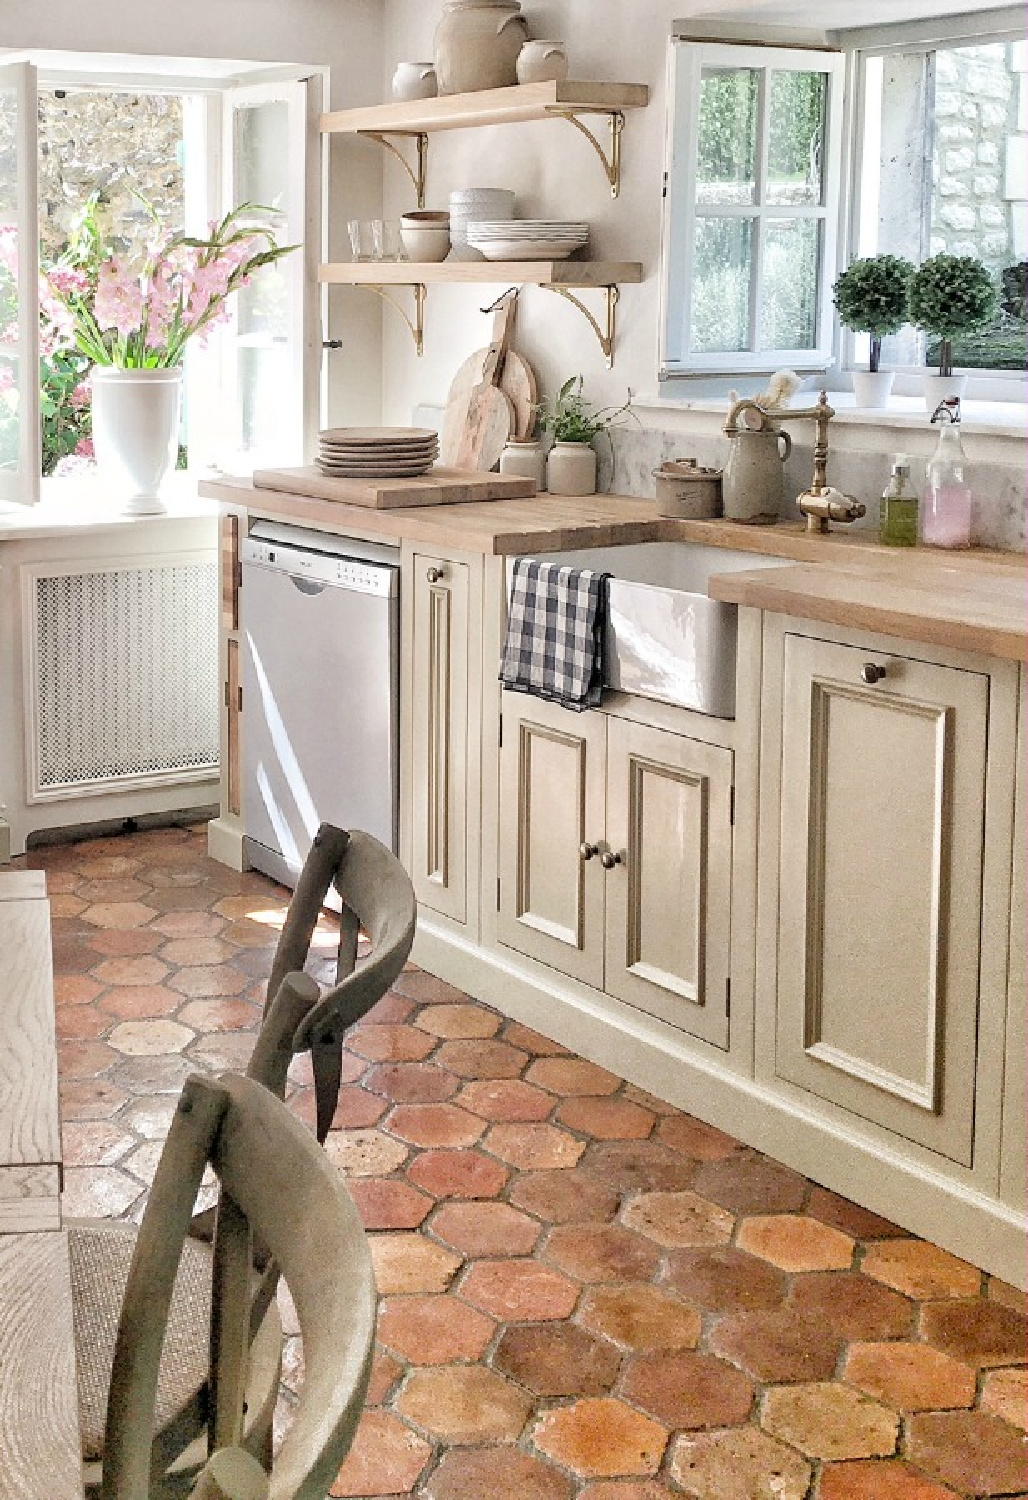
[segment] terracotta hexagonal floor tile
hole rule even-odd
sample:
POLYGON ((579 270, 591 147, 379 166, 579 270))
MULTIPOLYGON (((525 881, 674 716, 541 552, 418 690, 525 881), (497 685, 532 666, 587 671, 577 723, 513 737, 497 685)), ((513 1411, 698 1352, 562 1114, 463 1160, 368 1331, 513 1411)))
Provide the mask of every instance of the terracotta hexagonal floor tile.
POLYGON ((482 1448, 453 1450, 445 1453, 424 1487, 425 1500, 485 1500, 489 1497, 517 1496, 519 1500, 570 1500, 574 1490, 567 1477, 542 1460, 506 1446, 491 1446, 482 1448))
POLYGON ((596 1142, 589 1145, 580 1165, 618 1193, 627 1194, 649 1191, 676 1191, 689 1189, 695 1176, 696 1165, 662 1143, 651 1138, 643 1141, 624 1141, 596 1142))
POLYGON ((365 1179, 348 1183, 348 1187, 368 1231, 409 1230, 417 1228, 424 1220, 434 1205, 433 1199, 402 1181, 374 1179, 365 1179))
MULTIPOLYGON (((446 1041, 440 1046, 435 1058, 438 1065, 465 1079, 509 1079, 519 1077, 528 1061, 528 1054, 504 1042, 486 1039, 446 1041)), ((434 1043, 433 1038, 426 1038, 434 1043)))
POLYGON ((752 1312, 721 1318, 710 1335, 709 1348, 715 1353, 724 1357, 764 1383, 808 1382, 829 1379, 833 1376, 842 1344, 841 1336, 817 1317, 798 1313, 789 1307, 770 1311, 752 1312))
POLYGON ((116 1167, 71 1167, 65 1170, 61 1206, 63 1215, 68 1218, 114 1218, 125 1213, 140 1195, 142 1190, 139 1183, 116 1167))
MULTIPOLYGON (((153 923, 151 927, 165 938, 201 936, 216 936, 226 928, 226 920, 217 914, 203 910, 184 910, 182 911, 170 911, 158 917, 153 923)), ((263 940, 267 941, 266 931, 263 940)))
POLYGON ((512 1045, 537 1056, 560 1056, 569 1055, 568 1049, 561 1044, 518 1022, 508 1021, 502 1032, 502 1037, 512 1045))
POLYGON ((401 1167, 409 1155, 407 1147, 382 1131, 373 1128, 364 1130, 330 1131, 324 1143, 326 1152, 345 1178, 383 1176, 401 1167))
POLYGON ((579 1288, 565 1276, 532 1260, 518 1259, 502 1261, 483 1261, 472 1264, 460 1284, 458 1295, 502 1322, 539 1322, 568 1318, 574 1309, 579 1295, 579 1288))
POLYGON ((115 1069, 112 1076, 115 1082, 136 1096, 151 1096, 159 1094, 178 1094, 190 1073, 197 1069, 188 1057, 178 1054, 124 1058, 115 1069))
POLYGON ((658 1127, 658 1135, 661 1141, 682 1155, 697 1161, 721 1160, 744 1149, 738 1140, 691 1116, 677 1113, 661 1121, 658 1127))
POLYGON ((783 1302, 787 1289, 786 1276, 766 1262, 730 1246, 711 1246, 674 1252, 668 1256, 666 1266, 666 1283, 682 1296, 703 1309, 717 1312, 752 1311, 777 1307, 783 1302))
POLYGON ((55 1034, 58 1039, 87 1038, 96 1038, 113 1025, 112 1017, 94 1006, 70 1006, 57 1010, 55 1020, 55 1034))
POLYGON ((921 1334, 928 1342, 959 1360, 978 1367, 1023 1363, 1028 1357, 1025 1320, 1018 1313, 1000 1304, 977 1298, 972 1300, 934 1303, 923 1306, 921 1314, 921 1334))
POLYGON ((202 1068, 211 1072, 231 1071, 244 1072, 253 1054, 254 1036, 251 1031, 222 1031, 205 1034, 189 1046, 187 1055, 202 1068))
POLYGON ((873 1341, 902 1337, 913 1333, 916 1307, 907 1297, 860 1273, 850 1272, 815 1272, 794 1277, 789 1303, 799 1310, 820 1316, 849 1340, 873 1341))
POLYGON ((556 1325, 506 1328, 492 1356, 492 1366, 539 1396, 551 1398, 606 1394, 610 1391, 617 1376, 621 1360, 619 1352, 608 1342, 595 1338, 575 1324, 563 1323, 556 1325))
POLYGON ((473 1258, 523 1256, 532 1252, 542 1232, 539 1223, 506 1203, 487 1201, 481 1202, 444 1203, 432 1218, 431 1228, 434 1235, 466 1256, 473 1258))
POLYGON ((811 1190, 806 1210, 809 1215, 860 1240, 871 1240, 893 1237, 906 1237, 906 1232, 890 1221, 822 1187, 814 1185, 811 1190))
POLYGON ((182 997, 163 985, 139 985, 120 986, 110 989, 99 998, 98 1005, 109 1016, 124 1019, 155 1019, 172 1015, 182 1003, 182 997))
POLYGON ((644 1139, 651 1134, 656 1117, 648 1110, 622 1097, 577 1096, 564 1102, 559 1108, 555 1118, 569 1129, 590 1135, 597 1139, 644 1139))
POLYGON ((94 1077, 105 1072, 120 1060, 121 1054, 102 1041, 91 1039, 79 1040, 60 1040, 57 1045, 59 1074, 62 1078, 79 1079, 94 1077))
POLYGON ((621 1080, 608 1071, 580 1058, 566 1056, 540 1058, 533 1062, 526 1075, 528 1081, 562 1097, 574 1095, 606 1095, 615 1093, 621 1084, 621 1080))
POLYGON ((917 1299, 953 1297, 960 1298, 977 1296, 981 1285, 981 1273, 975 1268, 938 1247, 919 1240, 901 1239, 882 1242, 870 1246, 865 1253, 861 1267, 863 1273, 917 1299))
POLYGON ((408 1062, 421 1061, 432 1051, 436 1044, 435 1039, 409 1025, 403 1024, 376 1024, 367 1022, 348 1032, 347 1045, 350 1050, 371 1062, 408 1062))
POLYGON ((160 950, 160 956, 163 961, 174 966, 206 966, 220 964, 233 957, 235 950, 218 937, 189 937, 169 940, 160 950))
POLYGON ((110 1118, 121 1108, 129 1097, 124 1090, 108 1079, 100 1078, 77 1081, 62 1077, 60 1081, 60 1109, 62 1120, 96 1120, 110 1118))
POLYGON ((395 1401, 398 1410, 421 1428, 448 1444, 463 1445, 487 1442, 515 1442, 532 1408, 532 1397, 498 1374, 479 1365, 452 1365, 416 1369, 395 1401))
POLYGON ((977 1495, 1004 1495, 1024 1490, 1028 1460, 1028 1435, 994 1415, 979 1411, 920 1413, 911 1418, 908 1439, 908 1457, 918 1468, 955 1489, 977 1495))
POLYGON ((119 878, 85 880, 78 887, 78 895, 84 899, 85 903, 101 903, 131 901, 141 898, 145 900, 149 889, 149 884, 130 876, 119 878))
POLYGON ((97 979, 110 986, 159 986, 170 972, 168 964, 150 954, 139 956, 108 958, 97 964, 92 971, 97 979))
POLYGON ((643 1352, 660 1349, 675 1350, 696 1348, 702 1325, 699 1311, 647 1282, 623 1283, 614 1286, 597 1286, 587 1290, 577 1314, 579 1323, 630 1351, 643 1352))
POLYGON ((70 975, 54 975, 54 998, 57 1009, 68 1007, 77 1007, 91 1004, 101 993, 103 985, 94 978, 86 975, 68 974, 70 975))
POLYGON ((164 934, 149 927, 132 929, 102 929, 91 934, 88 939, 89 947, 98 953, 110 957, 131 957, 155 953, 165 939, 164 934))
POLYGON ((248 976, 229 965, 183 967, 170 976, 168 986, 188 998, 202 998, 237 995, 247 988, 248 976))
POLYGON ((690 1190, 676 1192, 660 1192, 644 1193, 634 1198, 622 1212, 622 1223, 661 1245, 669 1248, 727 1243, 731 1237, 735 1222, 732 1214, 690 1190))
POLYGON ((818 1500, 958 1500, 953 1491, 940 1485, 920 1474, 903 1461, 887 1460, 857 1460, 823 1465, 818 1500))
POLYGON ((189 1028, 174 1021, 161 1019, 124 1021, 115 1026, 109 1037, 109 1044, 118 1051, 131 1056, 151 1056, 181 1052, 194 1038, 194 1033, 189 1028))
POLYGON ((672 1494, 671 1488, 659 1480, 642 1479, 638 1480, 628 1480, 620 1479, 590 1484, 579 1493, 579 1500, 667 1500, 672 1494))
POLYGON ((808 1190, 807 1180, 789 1169, 765 1157, 749 1153, 736 1152, 724 1159, 703 1163, 698 1169, 694 1183, 695 1192, 737 1214, 766 1214, 787 1212, 800 1209, 804 1204, 808 1190))
POLYGON ((689 1352, 660 1352, 639 1356, 631 1360, 621 1383, 621 1395, 671 1428, 691 1429, 736 1426, 745 1423, 749 1418, 755 1387, 748 1377, 725 1362, 709 1354, 689 1352))
POLYGON ((371 1406, 382 1405, 386 1403, 405 1371, 404 1364, 387 1351, 377 1348, 374 1355, 367 1396, 367 1404, 371 1406))
POLYGON ((999 1416, 1012 1425, 1025 1429, 1028 1425, 1028 1371, 1021 1369, 997 1369, 988 1373, 983 1382, 981 1400, 982 1409, 999 1416))
POLYGON ((105 928, 128 928, 143 927, 159 914, 152 906, 134 901, 95 904, 87 908, 81 915, 81 920, 94 926, 105 928))
POLYGON ((106 1120, 90 1121, 76 1121, 65 1119, 61 1126, 62 1156, 65 1169, 82 1166, 113 1166, 135 1143, 134 1137, 118 1126, 106 1120))
POLYGON ((369 1239, 378 1291, 382 1295, 445 1292, 462 1263, 462 1257, 423 1235, 411 1232, 373 1233, 369 1239))
POLYGON ((131 1130, 144 1139, 163 1139, 166 1135, 176 1109, 177 1101, 172 1097, 167 1096, 159 1098, 135 1100, 124 1109, 119 1116, 117 1124, 131 1130))
POLYGON ((138 1146, 121 1163, 122 1167, 148 1186, 152 1184, 164 1144, 158 1140, 149 1140, 138 1146))
POLYGON ((393 989, 421 1004, 429 1004, 464 1003, 467 998, 463 991, 459 990, 445 981, 424 971, 409 967, 394 982, 393 989))
MULTIPOLYGON (((388 1107, 385 1101, 370 1093, 362 1087, 346 1083, 340 1088, 331 1127, 335 1130, 346 1130, 372 1127, 380 1121, 388 1107)), ((316 1117, 316 1102, 312 1090, 306 1091, 309 1097, 310 1114, 304 1116, 313 1127, 316 1117)))
MULTIPOLYGON (((90 902, 101 898, 85 884, 82 888, 84 898, 67 893, 56 893, 49 896, 49 904, 52 917, 73 917, 79 915, 90 902)), ((145 893, 146 888, 133 882, 134 889, 126 894, 132 896, 145 893)))
POLYGON ((612 1224, 568 1224, 554 1228, 547 1239, 543 1252, 545 1258, 578 1280, 585 1282, 614 1282, 653 1276, 660 1265, 660 1252, 652 1241, 620 1225, 612 1224))
POLYGON ((431 1446, 392 1414, 379 1410, 367 1410, 362 1416, 352 1448, 330 1492, 333 1497, 367 1497, 407 1494, 412 1490, 432 1454, 431 1446))
POLYGON ((499 1015, 478 1004, 441 1004, 428 1007, 419 1014, 414 1022, 415 1026, 440 1039, 481 1039, 492 1038, 499 1030, 503 1020, 499 1015))
POLYGON ((379 1308, 377 1333, 380 1342, 415 1365, 444 1365, 460 1360, 479 1360, 495 1331, 495 1322, 453 1296, 402 1296, 388 1298, 379 1308))
POLYGON ((586 1398, 568 1406, 560 1407, 543 1414, 533 1429, 534 1444, 558 1463, 584 1477, 604 1477, 618 1475, 653 1475, 659 1468, 669 1435, 660 1425, 612 1398, 586 1398))
POLYGON ((456 1148, 472 1145, 484 1132, 486 1126, 480 1118, 450 1103, 400 1104, 392 1110, 386 1122, 386 1128, 401 1139, 421 1148, 449 1147, 456 1148))
POLYGON ((549 1222, 556 1223, 590 1220, 606 1220, 613 1217, 618 1207, 618 1194, 585 1172, 572 1170, 555 1170, 526 1173, 517 1177, 512 1185, 510 1199, 512 1203, 549 1222))
POLYGON ((988 1277, 987 1282, 987 1295, 989 1299, 1014 1309, 1024 1316, 1028 1316, 1028 1292, 1003 1281, 996 1277, 988 1277))
POLYGON ((976 1392, 975 1373, 969 1366, 925 1344, 904 1342, 878 1343, 855 1343, 850 1346, 843 1371, 843 1378, 880 1400, 902 1411, 933 1410, 973 1406, 976 1392))
POLYGON ((508 1173, 499 1163, 476 1149, 459 1150, 440 1149, 422 1151, 409 1166, 408 1175, 413 1183, 439 1198, 481 1199, 497 1197, 507 1183, 508 1173))
POLYGON ((815 1220, 789 1214, 748 1217, 742 1222, 736 1242, 742 1248, 769 1261, 786 1271, 795 1272, 850 1268, 855 1245, 851 1237, 815 1220))
POLYGON ((672 1478, 685 1494, 696 1500, 805 1500, 811 1476, 811 1465, 789 1448, 752 1426, 709 1432, 684 1434, 676 1439, 671 1450, 669 1466, 672 1478))
POLYGON ((417 1103, 440 1102, 452 1097, 458 1090, 460 1082, 455 1076, 430 1063, 379 1063, 368 1069, 364 1082, 369 1090, 395 1103, 417 1103))
POLYGON ((458 1095, 456 1103, 489 1121, 528 1122, 545 1120, 554 1108, 554 1100, 551 1095, 519 1079, 503 1080, 482 1079, 465 1084, 458 1095))
POLYGON ((890 1456, 895 1453, 900 1421, 895 1413, 861 1393, 840 1385, 824 1382, 804 1385, 774 1387, 766 1394, 761 1424, 766 1430, 812 1458, 828 1460, 890 1456))

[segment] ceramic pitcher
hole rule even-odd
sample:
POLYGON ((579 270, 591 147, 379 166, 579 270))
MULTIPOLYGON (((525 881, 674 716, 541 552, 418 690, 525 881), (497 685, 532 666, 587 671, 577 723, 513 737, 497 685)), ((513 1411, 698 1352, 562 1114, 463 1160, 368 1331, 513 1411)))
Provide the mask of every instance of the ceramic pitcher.
POLYGON ((520 11, 518 0, 449 0, 435 34, 434 45, 438 92, 443 95, 516 85, 517 81, 517 58, 527 37, 527 24, 520 11))
MULTIPOLYGON (((771 523, 778 519, 784 503, 784 463, 791 451, 791 438, 752 403, 746 403, 759 419, 759 427, 738 426, 730 436, 729 456, 722 475, 723 510, 725 518, 754 524, 771 523)), ((729 420, 732 425, 735 414, 734 408, 729 420)))

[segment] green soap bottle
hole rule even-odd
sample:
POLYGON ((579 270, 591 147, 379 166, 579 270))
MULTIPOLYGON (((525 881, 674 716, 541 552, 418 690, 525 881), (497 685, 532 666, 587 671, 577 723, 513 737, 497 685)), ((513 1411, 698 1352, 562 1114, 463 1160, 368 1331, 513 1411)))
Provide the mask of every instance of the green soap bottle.
POLYGON ((891 476, 880 502, 880 540, 882 544, 894 546, 915 546, 918 540, 918 497, 910 479, 910 465, 905 455, 897 455, 892 465, 891 476))

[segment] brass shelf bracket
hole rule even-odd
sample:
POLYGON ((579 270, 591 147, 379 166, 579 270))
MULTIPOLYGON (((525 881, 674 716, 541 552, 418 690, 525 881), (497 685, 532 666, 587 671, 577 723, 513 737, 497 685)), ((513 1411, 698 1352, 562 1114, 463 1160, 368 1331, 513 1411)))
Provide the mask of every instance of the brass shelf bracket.
POLYGON ((619 286, 612 284, 599 289, 606 293, 606 325, 604 329, 583 302, 567 287, 548 282, 542 284, 544 288, 561 296, 574 305, 591 326, 604 354, 608 368, 613 368, 614 360, 614 347, 616 328, 616 311, 620 296, 619 286))
POLYGON ((598 111, 581 111, 572 108, 552 107, 547 112, 572 124, 590 143, 601 160, 613 199, 618 197, 621 183, 621 140, 625 122, 625 116, 622 110, 599 111, 607 114, 610 133, 609 155, 595 134, 579 117, 584 113, 598 113, 598 111))
POLYGON ((412 165, 388 134, 376 131, 362 130, 356 133, 362 137, 375 141, 396 157, 408 175, 415 189, 418 209, 425 207, 428 143, 428 135, 425 131, 411 132, 394 132, 397 136, 413 138, 416 144, 416 167, 412 165))
POLYGON ((397 312, 407 325, 413 339, 417 356, 421 357, 424 352, 424 311, 427 292, 427 287, 425 283, 412 282, 400 284, 411 286, 414 296, 414 316, 413 320, 401 305, 389 293, 382 285, 368 283, 357 283, 366 289, 373 292, 397 312))

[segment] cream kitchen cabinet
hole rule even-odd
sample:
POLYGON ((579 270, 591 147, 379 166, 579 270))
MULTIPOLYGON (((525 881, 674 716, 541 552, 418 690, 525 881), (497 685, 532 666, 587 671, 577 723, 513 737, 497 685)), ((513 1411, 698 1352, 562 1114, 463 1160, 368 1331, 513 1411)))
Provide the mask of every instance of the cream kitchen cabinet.
POLYGON ((629 719, 597 712, 577 714, 530 697, 504 693, 500 765, 499 872, 497 935, 499 942, 721 1048, 728 1047, 733 752, 629 719))
POLYGON ((401 653, 401 806, 402 852, 420 904, 460 927, 477 928, 479 850, 482 557, 471 554, 436 555, 405 545, 402 558, 403 646, 401 653))

